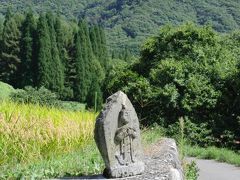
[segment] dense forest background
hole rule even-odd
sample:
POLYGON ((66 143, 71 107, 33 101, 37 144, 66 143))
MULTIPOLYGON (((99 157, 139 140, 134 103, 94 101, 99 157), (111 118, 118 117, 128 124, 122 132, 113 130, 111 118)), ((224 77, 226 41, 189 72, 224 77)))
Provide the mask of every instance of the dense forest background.
POLYGON ((4 19, 4 23, 1 24, 0 39, 1 46, 0 53, 0 80, 11 85, 15 88, 24 88, 28 86, 39 88, 43 87, 54 92, 61 100, 76 101, 87 104, 90 107, 96 106, 96 101, 99 108, 102 103, 102 94, 101 89, 102 83, 108 70, 108 55, 104 30, 99 25, 89 25, 85 20, 81 19, 78 21, 66 21, 59 16, 50 12, 40 14, 36 17, 31 10, 22 14, 18 13, 13 13, 9 8, 4 19))
POLYGON ((50 1, 46 0, 28 0, 24 1, 10 0, 0 0, 0 13, 5 14, 7 10, 7 7, 11 6, 14 11, 23 12, 27 7, 31 7, 35 13, 46 12, 50 10, 58 13, 64 16, 68 19, 87 18, 90 23, 100 23, 106 29, 109 49, 120 52, 126 47, 135 53, 139 53, 139 46, 148 35, 153 35, 158 31, 159 27, 165 24, 173 24, 178 25, 188 21, 192 21, 201 25, 210 24, 216 31, 225 33, 239 28, 240 24, 240 4, 238 0, 210 0, 171 0, 167 1, 153 0, 70 0, 66 1, 62 0, 54 0, 50 1))

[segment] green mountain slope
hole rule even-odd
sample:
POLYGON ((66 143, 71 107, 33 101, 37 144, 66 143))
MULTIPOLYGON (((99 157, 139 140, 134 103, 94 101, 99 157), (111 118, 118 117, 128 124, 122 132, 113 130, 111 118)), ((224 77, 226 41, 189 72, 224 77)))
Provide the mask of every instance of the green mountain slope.
POLYGON ((118 49, 122 47, 128 47, 133 51, 137 51, 139 44, 148 36, 156 33, 161 25, 170 23, 173 24, 180 24, 187 21, 192 21, 201 24, 211 24, 216 31, 223 32, 227 32, 240 28, 240 5, 239 0, 189 0, 110 0, 67 0, 69 1, 61 0, 31 0, 25 1, 11 0, 13 1, 5 0, 0 0, 0 11, 3 15, 10 3, 13 9, 23 11, 28 7, 32 7, 35 12, 41 12, 51 10, 58 12, 70 19, 77 17, 77 18, 84 17, 93 23, 101 23, 107 30, 109 46, 113 49, 118 49))

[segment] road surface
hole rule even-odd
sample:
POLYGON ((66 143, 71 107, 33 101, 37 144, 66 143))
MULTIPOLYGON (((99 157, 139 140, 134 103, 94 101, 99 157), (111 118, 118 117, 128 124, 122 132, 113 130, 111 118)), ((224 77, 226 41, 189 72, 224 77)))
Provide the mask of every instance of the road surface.
POLYGON ((204 160, 193 158, 187 158, 187 162, 188 160, 189 162, 193 160, 195 161, 200 171, 199 172, 199 176, 198 180, 240 180, 240 167, 236 167, 236 166, 225 163, 218 162, 213 160, 204 160))

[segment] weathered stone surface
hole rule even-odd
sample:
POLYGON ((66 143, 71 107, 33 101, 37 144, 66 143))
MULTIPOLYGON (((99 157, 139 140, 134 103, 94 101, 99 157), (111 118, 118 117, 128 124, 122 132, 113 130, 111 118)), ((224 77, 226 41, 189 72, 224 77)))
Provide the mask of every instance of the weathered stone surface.
POLYGON ((113 178, 133 176, 143 173, 144 169, 144 164, 142 161, 142 151, 140 135, 139 123, 137 115, 134 108, 131 103, 127 96, 123 92, 119 91, 108 98, 106 104, 104 108, 98 117, 96 121, 95 130, 95 139, 96 143, 105 163, 106 167, 104 171, 104 176, 113 178))
POLYGON ((159 180, 183 180, 184 178, 183 170, 179 156, 179 153, 174 139, 166 138, 164 138, 156 144, 154 144, 149 152, 146 152, 146 156, 145 160, 146 164, 146 174, 145 174, 141 177, 138 178, 140 179, 153 179, 157 177, 158 177, 159 180), (150 176, 149 171, 153 172, 150 176))

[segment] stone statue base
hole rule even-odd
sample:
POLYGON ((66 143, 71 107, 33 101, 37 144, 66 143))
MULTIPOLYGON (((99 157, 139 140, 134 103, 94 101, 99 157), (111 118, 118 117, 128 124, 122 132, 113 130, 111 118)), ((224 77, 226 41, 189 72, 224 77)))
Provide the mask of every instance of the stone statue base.
POLYGON ((142 162, 138 162, 136 163, 130 164, 127 166, 120 166, 113 168, 108 169, 106 168, 103 173, 103 175, 107 178, 120 178, 132 176, 138 175, 143 173, 144 171, 144 163, 142 162))

